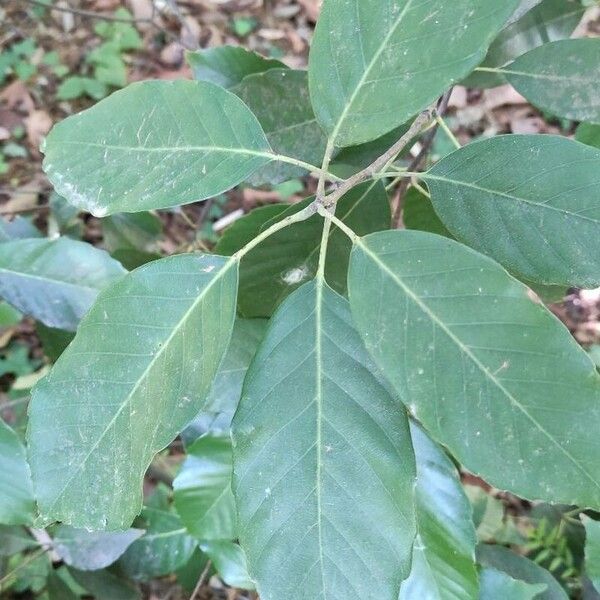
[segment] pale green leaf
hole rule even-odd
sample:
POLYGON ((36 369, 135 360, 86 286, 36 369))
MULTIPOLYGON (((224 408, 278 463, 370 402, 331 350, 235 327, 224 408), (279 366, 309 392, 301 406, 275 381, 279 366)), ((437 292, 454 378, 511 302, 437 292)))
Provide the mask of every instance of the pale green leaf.
POLYGON ((498 600, 502 598, 513 600, 532 600, 539 597, 540 593, 544 592, 547 588, 547 584, 530 584, 513 578, 509 575, 503 572, 490 567, 482 569, 480 576, 480 587, 481 585, 479 600, 498 600))
POLYGON ((600 123, 600 98, 597 85, 600 78, 600 39, 583 38, 552 42, 539 47, 516 59, 504 72, 509 83, 532 103, 556 116, 574 120, 600 123))
POLYGON ((224 359, 215 378, 204 408, 180 435, 186 444, 193 442, 202 434, 209 431, 216 433, 229 433, 232 419, 239 402, 241 395, 244 378, 249 365, 264 335, 268 321, 263 319, 237 319, 234 325, 231 341, 224 359))
POLYGON ((263 598, 369 598, 397 600, 401 580, 408 575, 415 525, 413 494, 415 466, 406 416, 399 403, 380 382, 352 324, 347 302, 319 279, 297 289, 278 310, 247 373, 242 399, 233 423, 234 476, 233 487, 238 510, 241 544, 247 555, 250 572, 263 598))
POLYGON ((66 564, 81 570, 97 570, 107 567, 116 561, 134 541, 143 535, 145 531, 138 529, 129 529, 125 531, 113 532, 90 532, 86 530, 73 528, 67 525, 60 525, 54 533, 53 538, 53 547, 55 551, 66 564))
POLYGON ((94 301, 100 290, 120 279, 127 272, 120 263, 111 258, 107 253, 89 244, 65 238, 59 238, 54 240, 42 239, 15 240, 0 244, 0 296, 21 311, 51 327, 74 330, 94 301))
POLYGON ((175 512, 146 507, 136 521, 136 525, 145 529, 146 533, 130 545, 119 561, 119 566, 130 578, 138 580, 147 580, 169 574, 185 565, 191 557, 197 545, 195 540, 190 536, 175 512))
MULTIPOLYGON (((265 72, 248 76, 231 91, 241 98, 257 117, 274 152, 288 156, 313 164, 321 164, 326 145, 326 136, 317 122, 310 101, 308 86, 308 75, 306 71, 286 69, 272 69, 265 72)), ((301 175, 305 172, 302 168, 279 162, 273 162, 252 175, 249 180, 253 185, 276 184, 301 175)))
POLYGON ((511 551, 507 548, 501 546, 484 544, 477 547, 477 561, 485 567, 490 567, 505 572, 515 579, 524 581, 533 585, 540 584, 548 586, 536 598, 536 600, 567 600, 567 595, 556 579, 547 571, 530 560, 511 551))
MULTIPOLYGON (((323 227, 323 218, 316 215, 306 220, 292 225, 271 236, 250 252, 242 259, 240 271, 239 311, 245 317, 268 317, 289 294, 315 276, 317 269, 319 248, 323 227)), ((351 190, 341 198, 336 207, 336 216, 360 235, 390 228, 390 211, 388 198, 382 182, 365 182, 351 190)), ((221 254, 232 254, 239 249, 248 241, 270 225, 301 210, 314 200, 309 198, 293 205, 268 221, 269 213, 262 209, 260 216, 251 214, 238 221, 227 230, 215 250, 221 254)), ((325 275, 328 282, 338 293, 345 293, 347 266, 351 243, 342 232, 335 228, 330 233, 325 275)))
POLYGON ((34 548, 39 545, 37 541, 27 534, 24 527, 0 525, 0 557, 5 556, 10 556, 29 549, 34 548))
POLYGON ((584 525, 586 534, 585 551, 585 572, 592 582, 596 590, 600 592, 600 522, 594 521, 587 517, 583 517, 582 521, 584 525))
POLYGON ((272 69, 286 68, 285 64, 277 60, 266 58, 257 53, 238 46, 229 46, 228 45, 186 53, 186 59, 192 70, 195 79, 213 83, 225 88, 230 88, 242 82, 245 77, 257 73, 262 73, 272 69))
POLYGON ((310 54, 309 65, 310 89, 315 114, 335 145, 341 147, 362 143, 376 138, 396 127, 430 104, 451 85, 471 72, 483 59, 489 45, 517 6, 517 0, 510 0, 500 3, 493 0, 444 0, 434 3, 415 0, 392 0, 388 2, 364 2, 360 0, 325 0, 317 26, 310 54))
POLYGON ((149 212, 141 212, 139 213, 117 213, 102 220, 102 230, 104 238, 104 246, 111 253, 121 249, 133 249, 148 252, 155 252, 157 248, 157 242, 162 232, 162 222, 158 216, 149 212))
POLYGON ((230 540, 236 538, 236 520, 234 498, 231 490, 232 462, 231 440, 229 435, 207 433, 187 448, 187 457, 173 483, 175 509, 190 534, 200 540, 230 540))
POLYGON ((255 586, 248 573, 247 560, 244 552, 239 545, 229 541, 211 541, 209 542, 203 542, 200 546, 203 551, 209 556, 218 573, 225 583, 233 587, 253 590, 255 586))
POLYGON ((87 110, 68 118, 54 127, 46 139, 44 146, 44 170, 58 192, 74 205, 99 217, 118 212, 133 212, 170 207, 211 197, 228 190, 246 179, 259 168, 273 160, 274 156, 259 123, 242 101, 233 94, 210 83, 179 80, 175 81, 149 81, 133 84, 113 94, 87 110))
POLYGON ((417 468, 416 504, 417 518, 417 537, 415 541, 410 576, 402 583, 399 600, 413 600, 419 598, 431 600, 477 600, 479 587, 475 561, 476 536, 471 514, 471 506, 464 492, 456 469, 442 449, 433 442, 417 424, 411 422, 410 427, 417 468))
POLYGON ((31 524, 34 516, 35 506, 32 487, 30 468, 27 462, 25 449, 15 432, 0 418, 0 523, 9 525, 26 524, 31 524))
POLYGON ((600 378, 590 358, 558 320, 544 306, 532 300, 528 288, 510 276, 494 261, 450 239, 413 230, 375 233, 357 242, 351 257, 349 287, 353 318, 373 356, 410 410, 436 440, 444 444, 465 467, 499 489, 508 490, 522 497, 600 508, 600 442, 593 424, 600 422, 600 378))
POLYGON ((103 292, 80 326, 76 337, 56 363, 51 372, 33 391, 28 432, 30 458, 38 502, 43 515, 77 527, 118 529, 128 527, 141 508, 141 492, 143 476, 155 453, 165 447, 201 409, 228 345, 234 320, 237 282, 237 260, 208 255, 178 255, 150 263, 129 274, 103 292))
POLYGON ((600 286, 600 246, 597 242, 600 232, 600 150, 557 136, 508 135, 475 142, 442 159, 425 176, 435 210, 444 224, 457 239, 492 257, 513 273, 525 279, 544 284, 587 287, 600 286))
POLYGON ((24 218, 17 216, 12 221, 8 221, 4 218, 0 216, 0 243, 16 239, 22 239, 42 237, 41 233, 31 222, 24 218))
MULTIPOLYGON (((518 57, 533 49, 549 42, 560 40, 570 37, 583 16, 585 9, 580 3, 569 0, 544 0, 536 5, 525 12, 519 11, 511 18, 510 22, 494 41, 490 47, 486 57, 480 67, 489 68, 498 68, 503 67, 518 57)), ((483 72, 475 71, 464 83, 469 87, 492 87, 504 84, 505 80, 501 73, 483 72)))

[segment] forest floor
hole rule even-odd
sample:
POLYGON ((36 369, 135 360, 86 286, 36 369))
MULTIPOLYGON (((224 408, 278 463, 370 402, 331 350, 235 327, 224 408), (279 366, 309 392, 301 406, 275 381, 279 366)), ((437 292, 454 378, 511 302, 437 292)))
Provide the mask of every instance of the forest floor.
MULTIPOLYGON (((102 95, 130 82, 151 78, 171 79, 192 77, 185 60, 185 51, 236 43, 278 59, 295 68, 306 67, 310 39, 319 11, 319 0, 57 0, 2 0, 0 7, 0 216, 10 219, 17 215, 33 216, 40 229, 45 229, 51 188, 41 169, 40 142, 54 123, 93 104, 102 95), (130 46, 105 55, 105 43, 119 36, 120 19, 129 18, 123 9, 130 11, 138 37, 130 46), (115 65, 117 76, 101 72, 102 61, 115 65), (43 6, 52 3, 53 9, 43 6)), ((452 94, 447 121, 460 142, 465 143, 478 136, 502 133, 574 133, 574 124, 548 119, 508 86, 479 91, 457 86, 452 94)), ((166 228, 161 250, 170 254, 199 240, 211 246, 227 214, 241 215, 258 205, 285 200, 294 201, 302 198, 310 183, 300 179, 290 187, 264 190, 245 189, 232 191, 220 202, 199 203, 163 216, 166 228)), ((600 290, 570 290, 565 298, 551 307, 582 345, 593 348, 600 363, 600 290)), ((0 335, 0 362, 12 338, 26 340, 30 348, 28 361, 40 361, 42 356, 33 325, 27 321, 0 335)), ((250 598, 249 593, 228 589, 213 578, 200 589, 195 599, 250 598)), ((147 598, 174 599, 189 597, 168 579, 156 582, 147 589, 147 598)), ((83 239, 100 244, 100 230, 96 218, 85 216, 83 239)), ((582 27, 600 36, 600 9, 593 9, 582 27)), ((432 151, 442 156, 451 148, 450 141, 439 134, 432 151)))

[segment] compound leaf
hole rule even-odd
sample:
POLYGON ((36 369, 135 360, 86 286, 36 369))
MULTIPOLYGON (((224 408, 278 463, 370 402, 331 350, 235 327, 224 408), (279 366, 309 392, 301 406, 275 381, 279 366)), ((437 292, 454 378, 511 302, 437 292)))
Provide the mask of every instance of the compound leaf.
POLYGON ((600 150, 559 136, 509 135, 484 140, 470 144, 444 158, 425 175, 435 210, 444 224, 457 239, 494 258, 510 271, 529 281, 552 285, 596 287, 600 284, 600 246, 597 242, 600 232, 600 150))
POLYGON ((531 300, 527 287, 511 277, 494 261, 452 240, 424 232, 398 231, 373 234, 357 242, 351 257, 349 288, 353 317, 371 354, 417 419, 435 439, 446 445, 464 466, 498 488, 511 491, 522 497, 600 508, 599 441, 591 424, 600 420, 600 379, 590 358, 558 320, 543 306, 531 300))
POLYGON ((420 0, 392 0, 388 2, 364 2, 360 0, 326 0, 317 25, 311 49, 309 63, 310 90, 315 114, 335 145, 341 147, 362 143, 379 137, 405 121, 432 102, 453 83, 470 73, 484 58, 489 45, 518 5, 517 0, 498 3, 493 0, 484 0, 474 3, 470 0, 445 0, 434 3, 420 0))
POLYGON ((263 598, 376 598, 397 600, 401 580, 408 575, 415 525, 413 495, 415 469, 406 416, 399 403, 380 382, 352 324, 347 302, 319 279, 297 289, 279 308, 247 373, 242 399, 233 423, 234 476, 233 487, 238 510, 241 544, 247 555, 250 572, 263 598))
POLYGON ((74 205, 99 217, 118 212, 133 212, 170 207, 211 197, 228 190, 246 179, 259 168, 273 160, 274 156, 259 123, 244 103, 233 94, 210 83, 179 80, 175 81, 149 81, 132 84, 108 97, 87 110, 66 119, 53 128, 44 144, 44 170, 58 192, 74 205))
POLYGON ((128 527, 141 508, 142 478, 155 453, 167 445, 199 411, 228 346, 235 315, 237 279, 237 260, 208 255, 178 255, 150 263, 131 273, 103 292, 80 326, 76 337, 56 363, 49 376, 40 382, 33 392, 28 433, 30 457, 38 502, 43 515, 77 527, 96 529, 116 529, 128 527))
POLYGON ((15 240, 0 244, 0 296, 20 310, 50 327, 69 330, 75 330, 80 320, 89 309, 101 289, 121 278, 126 272, 122 265, 107 254, 89 244, 65 238, 59 238, 54 240, 44 239, 15 240))

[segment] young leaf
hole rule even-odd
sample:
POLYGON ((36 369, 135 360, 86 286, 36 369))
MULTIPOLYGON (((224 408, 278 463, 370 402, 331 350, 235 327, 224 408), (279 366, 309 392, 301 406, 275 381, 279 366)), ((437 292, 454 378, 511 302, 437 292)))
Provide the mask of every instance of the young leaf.
POLYGON ((424 176, 430 190, 435 211, 452 234, 458 239, 497 260, 510 271, 530 281, 546 284, 586 287, 597 287, 600 283, 600 245, 596 243, 600 234, 600 202, 597 195, 600 190, 600 150, 557 136, 508 135, 474 142, 444 158, 424 176))
POLYGON ((409 574, 411 548, 416 530, 412 493, 415 469, 406 417, 399 403, 380 382, 352 324, 347 302, 320 279, 304 284, 285 301, 272 320, 266 336, 246 376, 243 396, 233 422, 234 477, 233 486, 238 512, 241 544, 248 558, 250 573, 264 598, 289 598, 300 588, 305 598, 372 598, 397 600, 400 581, 409 574))
POLYGON ((476 600, 478 596, 478 582, 475 560, 476 535, 471 515, 471 506, 464 492, 454 465, 439 446, 434 443, 417 424, 411 422, 410 427, 417 468, 416 504, 417 518, 417 536, 415 542, 410 576, 402 584, 398 600, 412 600, 418 598, 465 600, 476 600))
POLYGON ((53 538, 53 546, 55 551, 65 563, 78 569, 91 571, 104 568, 114 563, 134 541, 143 535, 145 531, 138 529, 131 529, 121 532, 90 532, 86 530, 76 529, 67 525, 62 525, 57 528, 53 538))
MULTIPOLYGON (((549 42, 568 38, 578 25, 585 11, 583 6, 570 0, 544 0, 517 19, 511 18, 511 22, 499 35, 491 45, 484 61, 480 66, 486 68, 501 68, 527 52, 549 42)), ((505 80, 501 73, 483 72, 475 71, 464 83, 470 87, 492 87, 504 84, 505 80)))
POLYGON ((520 57, 507 67, 505 74, 509 83, 533 104, 559 117, 580 121, 600 123, 600 98, 598 94, 597 86, 600 75, 600 39, 585 38, 559 41, 545 44, 520 57))
MULTIPOLYGON (((315 276, 317 269, 319 248, 323 227, 323 220, 318 214, 311 218, 286 228, 270 237, 246 255, 241 261, 240 280, 239 311, 246 317, 269 317, 282 300, 301 285, 315 276)), ((389 228, 390 212, 388 197, 382 182, 366 182, 350 190, 338 203, 335 215, 358 233, 363 234, 389 228)), ((228 229, 217 245, 216 251, 221 254, 232 254, 269 225, 301 210, 314 199, 310 198, 289 208, 268 221, 268 212, 261 212, 260 217, 251 213, 228 229)), ((330 235, 325 275, 329 284, 339 293, 345 293, 347 266, 351 245, 347 237, 339 230, 333 229, 330 235)))
POLYGON ((235 314, 237 279, 237 260, 207 255, 178 255, 150 263, 131 273, 103 292, 80 326, 76 337, 54 366, 49 376, 37 385, 33 392, 28 433, 30 458, 38 502, 43 515, 77 527, 118 529, 128 527, 141 508, 142 478, 155 453, 167 445, 198 411, 209 390, 229 342, 235 314))
POLYGON ((590 579, 596 590, 600 592, 600 522, 591 520, 587 517, 583 517, 582 521, 584 525, 586 534, 585 551, 585 568, 586 574, 590 579))
MULTIPOLYGON (((317 122, 310 101, 308 86, 308 76, 306 71, 286 69, 273 69, 249 76, 231 90, 246 103, 258 119, 274 152, 293 157, 312 164, 321 164, 326 145, 326 136, 317 122)), ((279 162, 274 162, 262 168, 249 179, 255 185, 261 185, 265 183, 277 184, 305 173, 302 168, 279 162)))
POLYGON ((26 524, 31 524, 34 516, 35 505, 34 501, 30 469, 27 463, 25 449, 15 432, 0 418, 0 523, 9 525, 26 524))
POLYGON ((170 207, 211 197, 223 192, 238 184, 275 157, 257 120, 241 100, 229 92, 210 83, 178 80, 174 81, 149 81, 133 84, 115 93, 87 110, 66 119, 53 128, 44 144, 44 170, 58 192, 76 206, 99 217, 118 212, 133 212, 170 207))
POLYGON ((405 121, 432 102, 453 83, 465 76, 482 61, 489 45, 517 6, 517 0, 509 0, 499 4, 492 0, 484 0, 474 3, 470 0, 445 0, 434 3, 411 0, 392 0, 388 2, 366 3, 359 0, 326 0, 317 25, 310 54, 309 67, 310 90, 315 114, 335 145, 341 147, 362 143, 379 137, 405 121))
POLYGON ((126 272, 122 265, 110 257, 107 253, 88 244, 65 238, 59 238, 54 240, 42 239, 16 240, 0 244, 0 296, 24 313, 32 316, 48 326, 68 330, 75 330, 80 320, 89 309, 100 290, 121 278, 126 272))
POLYGON ((147 532, 132 544, 123 555, 119 561, 119 566, 131 578, 137 580, 146 580, 169 574, 185 565, 192 555, 196 547, 196 542, 188 533, 175 512, 145 507, 136 523, 144 528, 147 532))
POLYGON ((507 548, 495 545, 482 544, 477 547, 477 561, 485 567, 490 567, 505 572, 515 579, 534 585, 538 584, 547 585, 546 589, 536 596, 536 600, 567 600, 567 595, 556 579, 547 571, 530 560, 511 551, 507 548))
POLYGON ((185 429, 180 435, 186 444, 190 444, 206 432, 221 433, 226 433, 230 431, 231 423, 241 395, 244 378, 249 365, 265 333, 268 321, 264 319, 237 319, 234 325, 231 341, 218 373, 214 380, 204 408, 185 429))
POLYGON ((271 69, 283 69, 287 66, 278 60, 266 58, 257 53, 238 46, 226 46, 212 48, 186 53, 186 60, 191 67, 195 80, 210 82, 225 88, 231 88, 241 83, 245 77, 258 73, 263 73, 271 69))
POLYGON ((209 433, 201 437, 187 449, 187 457, 173 483, 175 508, 188 532, 199 540, 231 540, 237 537, 234 498, 231 490, 232 462, 231 440, 229 435, 217 435, 209 433))
POLYGON ((353 318, 369 350, 411 411, 433 437, 447 446, 464 466, 498 488, 511 491, 522 497, 600 508, 600 460, 598 436, 590 425, 600 418, 600 379, 589 357, 549 310, 530 299, 528 289, 505 272, 497 263, 452 240, 414 230, 375 233, 357 242, 351 256, 349 287, 353 318))
POLYGON ((503 572, 490 567, 487 567, 481 570, 480 579, 480 589, 479 600, 497 600, 500 598, 506 598, 512 600, 532 600, 539 597, 540 593, 544 592, 547 588, 547 584, 530 584, 520 580, 514 579, 509 575, 503 572))
POLYGON ((220 576, 227 585, 237 588, 254 590, 255 586, 248 573, 247 560, 244 552, 238 544, 230 541, 215 541, 203 542, 200 546, 203 552, 209 556, 220 576))

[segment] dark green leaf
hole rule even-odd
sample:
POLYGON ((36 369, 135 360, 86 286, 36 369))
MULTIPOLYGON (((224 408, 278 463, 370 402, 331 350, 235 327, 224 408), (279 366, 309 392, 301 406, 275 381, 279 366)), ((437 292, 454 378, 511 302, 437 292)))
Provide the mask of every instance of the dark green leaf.
POLYGON ((424 231, 440 235, 451 238, 453 237, 437 215, 433 207, 431 200, 421 193, 417 188, 411 187, 405 195, 403 209, 403 221, 406 228, 416 230, 424 231))
POLYGON ((74 592, 56 570, 50 570, 46 584, 46 590, 49 600, 80 600, 80 595, 74 592))
POLYGON ((131 529, 120 532, 91 532, 81 529, 76 529, 67 525, 60 525, 54 533, 53 542, 54 549, 65 563, 77 569, 90 571, 102 569, 114 563, 134 541, 143 535, 145 531, 138 529, 131 529))
POLYGON ((175 507, 188 532, 199 540, 230 540, 236 538, 236 520, 234 498, 231 490, 232 460, 231 440, 229 435, 217 435, 209 433, 200 438, 187 449, 187 457, 173 483, 175 507))
MULTIPOLYGON (((518 19, 511 18, 511 22, 507 26, 494 41, 490 48, 484 61, 480 66, 486 68, 497 68, 505 66, 516 58, 531 50, 549 42, 565 39, 569 37, 575 29, 583 16, 585 9, 580 3, 569 0, 543 0, 526 12, 518 11, 517 16, 521 13, 518 19)), ((465 81, 465 85, 475 87, 492 87, 504 84, 505 80, 501 73, 478 72, 476 71, 465 81)))
POLYGON ((309 69, 311 96, 316 115, 336 146, 343 147, 370 141, 390 131, 430 104, 453 83, 464 77, 482 61, 489 45, 517 6, 517 0, 508 0, 499 4, 493 0, 481 0, 475 4, 470 0, 446 0, 434 3, 411 0, 392 0, 388 2, 366 3, 359 0, 327 0, 324 4, 316 29, 310 54, 309 69))
POLYGON ((0 301, 0 329, 13 326, 18 324, 21 320, 23 316, 22 314, 6 302, 0 301))
POLYGON ((600 123, 600 98, 597 87, 600 76, 600 39, 585 38, 559 41, 545 44, 520 57, 507 67, 505 72, 508 82, 532 103, 556 116, 574 120, 600 123))
POLYGON ((529 584, 523 581, 513 579, 510 575, 492 568, 488 567, 481 570, 480 578, 480 600, 496 600, 503 598, 514 600, 532 600, 539 597, 540 593, 544 592, 547 588, 547 584, 529 584))
MULTIPOLYGON (((255 115, 260 123, 273 150, 277 153, 292 157, 313 164, 321 164, 326 145, 326 136, 316 120, 310 101, 308 86, 308 75, 306 71, 283 69, 273 69, 249 76, 231 90, 245 102, 255 115)), ((252 184, 259 185, 266 183, 276 184, 306 173, 302 168, 278 162, 274 162, 262 168, 249 179, 252 184)))
POLYGON ((54 363, 64 351, 73 339, 75 334, 72 332, 48 327, 39 322, 36 325, 36 332, 40 340, 45 356, 49 358, 54 363))
POLYGON ((600 508, 600 453, 594 450, 600 441, 590 424, 600 418, 600 378, 591 360, 566 329, 545 307, 531 300, 527 287, 507 274, 496 262, 454 241, 428 233, 410 231, 376 232, 358 242, 352 253, 349 277, 350 298, 354 320, 374 358, 414 415, 437 441, 444 443, 464 466, 499 489, 508 490, 522 497, 600 508))
POLYGON ((510 271, 528 280, 544 284, 587 287, 597 287, 600 283, 600 244, 596 243, 600 234, 600 177, 600 150, 557 136, 508 135, 474 142, 441 160, 424 176, 430 190, 435 211, 452 234, 458 239, 497 260, 510 271))
POLYGON ((233 423, 234 475, 233 487, 238 510, 241 546, 246 552, 251 575, 264 598, 289 598, 301 589, 305 598, 332 597, 397 599, 401 580, 409 574, 411 548, 415 533, 415 518, 412 495, 415 473, 407 421, 400 404, 379 381, 351 321, 348 302, 318 279, 297 289, 278 310, 247 373, 242 399, 233 423))
POLYGON ((146 507, 135 524, 146 529, 146 533, 132 544, 121 558, 119 564, 125 573, 132 578, 138 580, 145 580, 169 574, 186 564, 195 550, 196 542, 187 532, 179 518, 174 512, 154 509, 146 507))
POLYGON ((0 296, 24 313, 28 314, 50 327, 74 330, 83 316, 89 309, 101 289, 121 278, 126 272, 122 265, 113 259, 105 252, 85 243, 65 238, 52 239, 32 239, 11 241, 0 244, 0 296))
POLYGON ((83 587, 94 596, 95 600, 140 600, 140 593, 133 583, 110 572, 105 570, 93 571, 81 571, 74 569, 70 569, 69 571, 76 582, 83 587))
POLYGON ((479 563, 486 567, 490 567, 507 573, 513 578, 533 585, 538 584, 544 584, 548 587, 540 595, 536 596, 536 600, 567 600, 567 595, 558 582, 549 572, 528 559, 515 553, 504 547, 492 545, 480 545, 477 549, 477 558, 479 563))
POLYGON ((41 514, 77 527, 118 529, 128 527, 141 507, 141 487, 143 476, 155 453, 166 446, 201 409, 228 345, 234 320, 237 282, 237 260, 208 255, 178 255, 150 263, 131 273, 103 292, 82 323, 74 340, 56 363, 51 372, 34 390, 30 407, 29 438, 30 458, 41 514))
POLYGON ((476 600, 478 593, 478 579, 475 564, 476 535, 471 516, 471 506, 464 492, 455 467, 440 447, 433 442, 417 424, 411 422, 410 427, 417 468, 416 504, 417 516, 417 535, 414 546, 411 573, 407 580, 402 583, 399 600, 413 600, 419 598, 435 600, 476 600))
POLYGON ((585 551, 585 567, 586 575, 589 577, 597 591, 600 591, 600 522, 584 517, 582 521, 585 527, 586 534, 585 551))
POLYGON ((35 507, 32 486, 30 469, 27 463, 25 449, 15 432, 0 418, 0 523, 9 525, 26 524, 31 524, 34 514, 35 507))
POLYGON ((186 59, 192 70, 196 80, 210 82, 226 88, 230 88, 242 82, 244 78, 251 74, 262 73, 275 68, 286 68, 284 64, 277 60, 266 58, 254 52, 241 47, 233 46, 222 46, 214 48, 205 49, 194 52, 186 52, 186 59))
POLYGON ((133 212, 170 207, 212 197, 235 186, 275 158, 258 122, 249 110, 235 95, 210 83, 178 80, 174 81, 149 81, 133 84, 115 93, 86 111, 70 117, 54 127, 46 139, 44 147, 44 169, 57 191, 75 205, 99 217, 118 212, 133 212))
POLYGON ((581 123, 577 128, 575 136, 576 140, 588 145, 600 148, 600 125, 598 125, 587 123, 581 123))
POLYGON ((0 557, 13 555, 28 549, 34 548, 38 546, 38 542, 29 535, 28 535, 23 527, 10 526, 0 525, 0 557))
POLYGON ((140 213, 118 213, 102 220, 102 228, 104 236, 104 246, 111 253, 121 249, 132 249, 147 252, 156 252, 156 243, 162 232, 162 223, 159 217, 149 212, 140 213))
MULTIPOLYGON (((313 278, 317 269, 318 253, 323 227, 323 220, 318 214, 309 219, 286 228, 270 237, 246 255, 241 262, 240 281, 239 310, 246 317, 269 317, 283 299, 305 282, 313 278)), ((390 227, 390 208, 385 188, 381 182, 366 182, 354 188, 339 201, 336 210, 336 216, 358 233, 364 234, 390 227)), ((267 226, 299 211, 314 199, 310 198, 291 206, 285 211, 280 213, 270 221, 266 221, 267 212, 241 219, 228 229, 217 245, 216 251, 222 254, 229 254, 235 252, 267 226)), ((345 293, 348 258, 351 245, 347 237, 335 228, 331 231, 326 266, 326 280, 339 293, 345 293)))

